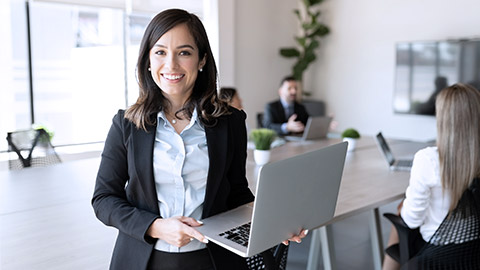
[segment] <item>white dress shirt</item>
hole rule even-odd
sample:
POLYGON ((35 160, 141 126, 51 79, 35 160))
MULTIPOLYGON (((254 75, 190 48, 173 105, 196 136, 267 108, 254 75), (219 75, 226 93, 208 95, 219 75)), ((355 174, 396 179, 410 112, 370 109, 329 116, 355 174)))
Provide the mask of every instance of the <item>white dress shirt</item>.
MULTIPOLYGON (((158 113, 157 121, 158 121, 155 140, 153 160, 154 176, 161 218, 167 218, 177 216, 183 216, 192 217, 198 220, 202 215, 209 164, 209 159, 205 131, 198 118, 197 110, 194 110, 191 121, 179 135, 167 119, 163 111, 158 113)), ((206 247, 204 243, 194 240, 187 245, 180 248, 171 245, 164 241, 159 239, 155 245, 155 249, 168 252, 186 252, 201 249, 206 247)))
POLYGON ((437 147, 428 147, 417 152, 415 155, 411 172, 409 185, 406 191, 406 197, 403 203, 403 207, 401 211, 401 216, 407 225, 411 228, 415 228, 420 227, 420 232, 424 240, 428 242, 448 213, 450 204, 450 195, 448 191, 443 193, 441 184, 439 158, 437 147))
POLYGON ((284 109, 287 122, 283 123, 282 122, 281 129, 284 134, 288 134, 289 132, 287 129, 287 123, 289 118, 293 113, 294 115, 294 103, 289 103, 280 98, 281 103, 284 109))

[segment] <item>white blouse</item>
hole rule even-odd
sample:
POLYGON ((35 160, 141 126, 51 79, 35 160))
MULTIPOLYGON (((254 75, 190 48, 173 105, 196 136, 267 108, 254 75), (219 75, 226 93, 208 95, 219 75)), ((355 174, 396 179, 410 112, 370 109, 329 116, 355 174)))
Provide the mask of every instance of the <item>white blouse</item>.
POLYGON ((424 240, 428 242, 448 213, 450 202, 450 196, 448 191, 443 194, 440 176, 439 157, 437 147, 428 147, 417 152, 415 155, 411 172, 409 185, 406 191, 406 195, 401 212, 401 216, 407 225, 411 228, 415 228, 420 227, 420 232, 424 240))
MULTIPOLYGON (((179 135, 167 119, 162 111, 158 113, 158 122, 156 133, 153 160, 154 174, 159 207, 162 218, 167 218, 177 216, 183 216, 192 217, 198 220, 201 219, 203 208, 209 164, 208 150, 205 131, 198 118, 197 111, 194 110, 191 121, 179 135)), ((159 239, 155 245, 155 249, 168 252, 186 252, 206 248, 205 244, 195 240, 180 248, 169 244, 163 240, 159 239)))

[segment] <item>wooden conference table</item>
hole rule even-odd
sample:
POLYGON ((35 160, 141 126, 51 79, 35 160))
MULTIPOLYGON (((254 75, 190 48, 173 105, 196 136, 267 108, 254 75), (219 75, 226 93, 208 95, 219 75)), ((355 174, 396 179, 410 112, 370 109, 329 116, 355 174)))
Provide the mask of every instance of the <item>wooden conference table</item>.
MULTIPOLYGON (((29 168, 18 171, 0 171, 0 270, 24 269, 108 269, 109 262, 117 230, 105 226, 96 219, 90 204, 100 158, 77 160, 42 168, 29 168)), ((378 233, 378 207, 387 203, 401 198, 408 183, 408 173, 389 171, 372 138, 363 138, 357 144, 357 150, 348 154, 338 200, 335 216, 331 223, 365 211, 371 211, 374 222, 372 229, 378 233)), ((332 243, 329 239, 330 224, 313 231, 309 260, 309 268, 313 269, 317 264, 320 243, 322 246, 323 259, 326 269, 334 269, 334 255, 331 251, 332 243)), ((272 161, 314 150, 340 141, 340 139, 330 139, 321 141, 288 143, 282 146, 272 149, 272 161)), ((412 153, 425 145, 398 141, 391 145, 395 154, 412 153)), ((247 162, 247 174, 252 190, 256 188, 256 176, 258 169, 249 150, 249 156, 247 162)), ((375 259, 381 263, 381 236, 378 240, 376 235, 372 241, 377 243, 375 259)))
MULTIPOLYGON (((383 258, 383 243, 380 225, 379 207, 402 198, 408 185, 409 172, 401 172, 389 170, 387 163, 375 143, 373 137, 366 137, 358 140, 356 150, 347 154, 336 210, 333 219, 328 223, 318 229, 313 231, 307 267, 308 270, 317 268, 319 255, 322 251, 323 264, 325 269, 336 269, 331 227, 334 222, 361 213, 369 211, 369 222, 374 264, 375 269, 381 269, 383 258)), ((285 145, 272 149, 272 161, 280 160, 327 146, 332 144, 341 142, 341 139, 327 139, 325 140, 298 142, 290 142, 285 145)), ((430 144, 407 141, 389 140, 389 144, 396 156, 412 156, 418 150, 430 144)), ((247 174, 251 187, 255 191, 258 169, 250 153, 247 165, 247 174)))

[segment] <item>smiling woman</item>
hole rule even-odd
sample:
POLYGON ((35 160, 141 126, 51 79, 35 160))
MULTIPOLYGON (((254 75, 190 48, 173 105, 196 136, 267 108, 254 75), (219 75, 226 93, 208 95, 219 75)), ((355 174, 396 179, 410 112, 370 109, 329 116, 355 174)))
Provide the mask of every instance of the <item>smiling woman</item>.
POLYGON ((206 33, 198 17, 183 10, 171 9, 162 12, 153 18, 146 30, 140 46, 137 68, 140 92, 137 102, 125 111, 120 110, 114 118, 112 126, 106 140, 92 203, 98 218, 107 225, 117 227, 119 233, 111 261, 111 269, 194 269, 247 269, 246 260, 207 241, 195 228, 201 225, 200 219, 237 207, 254 200, 245 175, 247 138, 245 123, 246 113, 230 107, 218 98, 216 89, 217 71, 206 33))
POLYGON ((217 70, 206 32, 200 20, 194 14, 195 20, 189 17, 179 19, 176 14, 166 12, 161 16, 156 16, 149 25, 140 46, 140 51, 137 66, 140 89, 138 102, 126 111, 126 117, 133 121, 139 127, 145 128, 145 124, 153 124, 150 118, 144 116, 164 110, 166 114, 172 115, 179 119, 192 117, 193 110, 197 105, 203 108, 199 112, 207 122, 226 113, 227 109, 223 102, 212 104, 211 98, 216 96, 216 90, 217 70), (174 94, 177 90, 191 93, 183 98, 183 103, 176 93, 176 99, 169 99, 168 94, 174 94), (149 103, 144 108, 139 101, 149 103), (147 107, 149 112, 142 112, 147 107))
MULTIPOLYGON (((244 112, 231 107, 217 96, 217 70, 205 29, 197 16, 180 9, 170 9, 160 13, 152 19, 146 30, 140 46, 137 68, 140 92, 137 102, 125 111, 121 110, 116 115, 106 140, 92 201, 97 217, 105 224, 117 228, 119 233, 111 261, 111 269, 234 269, 247 269, 246 259, 208 241, 196 228, 202 224, 199 220, 237 207, 255 200, 246 180, 247 137, 244 112)), ((288 240, 299 242, 307 233, 301 232, 288 240)))
POLYGON ((205 64, 206 55, 205 54, 200 58, 199 52, 194 40, 186 24, 180 24, 169 31, 162 36, 150 51, 150 66, 149 70, 155 83, 159 86, 166 97, 171 103, 171 107, 165 108, 165 112, 170 115, 179 111, 191 94, 197 77, 198 72, 202 69, 205 64))

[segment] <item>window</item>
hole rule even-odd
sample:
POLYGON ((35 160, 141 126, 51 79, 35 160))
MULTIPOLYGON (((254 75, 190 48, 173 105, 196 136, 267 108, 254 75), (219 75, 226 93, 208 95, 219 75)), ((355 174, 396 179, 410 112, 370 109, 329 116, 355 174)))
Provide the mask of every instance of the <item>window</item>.
POLYGON ((53 139, 53 144, 74 144, 98 141, 104 140, 110 126, 112 117, 117 109, 125 107, 124 95, 125 87, 123 41, 123 14, 121 10, 101 8, 90 8, 66 5, 34 2, 31 7, 32 57, 33 68, 34 104, 35 122, 44 125, 55 132, 53 139))
MULTIPOLYGON (((84 2, 106 6, 111 2, 84 1, 68 0, 51 2, 29 1, 29 12, 27 16, 25 0, 0 1, 0 22, 4 27, 0 28, 3 41, 0 48, 0 84, 0 135, 4 136, 10 131, 29 128, 33 123, 43 125, 54 132, 53 142, 56 146, 96 142, 105 140, 113 116, 118 110, 134 103, 138 96, 138 86, 135 74, 139 45, 147 24, 158 11, 168 8, 176 7, 186 9, 202 18, 204 3, 198 0, 172 1, 133 2, 132 12, 126 15, 122 1, 116 1, 116 6, 104 7, 85 6, 84 2), (30 36, 27 31, 27 17, 30 20, 30 36), (29 58, 29 46, 30 44, 31 62, 29 58), (32 71, 30 80, 29 63, 32 71)), ((0 151, 6 151, 7 143, 4 139, 0 151)))
POLYGON ((13 130, 29 128, 31 123, 30 114, 30 100, 28 70, 27 37, 27 33, 25 10, 25 5, 23 1, 0 1, 0 32, 2 39, 0 43, 0 135, 2 139, 0 145, 0 151, 5 151, 8 145, 6 139, 7 132, 13 130))

